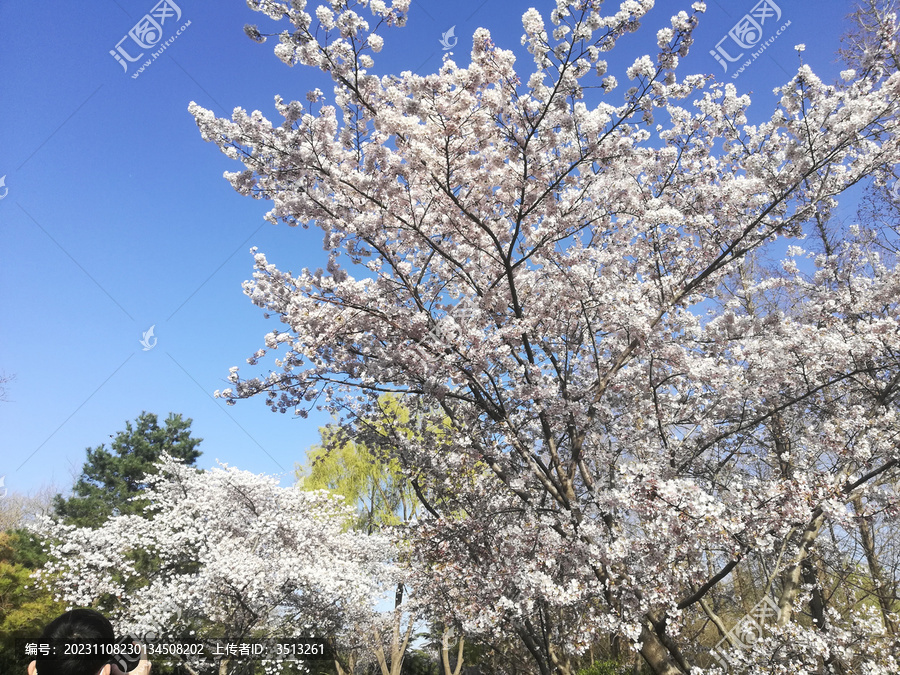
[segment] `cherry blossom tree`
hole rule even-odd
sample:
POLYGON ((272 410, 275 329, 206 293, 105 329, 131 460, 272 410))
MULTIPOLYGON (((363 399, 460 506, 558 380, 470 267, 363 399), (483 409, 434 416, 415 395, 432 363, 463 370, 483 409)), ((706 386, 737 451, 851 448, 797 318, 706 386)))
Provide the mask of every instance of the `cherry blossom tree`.
MULTIPOLYGON (((344 528, 355 511, 340 498, 327 492, 278 487, 278 479, 225 467, 202 472, 164 454, 156 474, 146 476, 149 487, 142 495, 152 519, 136 515, 114 516, 97 529, 80 528, 47 518, 38 526, 49 541, 49 561, 40 573, 67 604, 108 610, 120 634, 180 638, 196 627, 196 637, 207 637, 203 630, 213 626, 218 632, 210 637, 233 639, 315 637, 338 641, 344 629, 369 626, 379 620, 375 607, 383 591, 397 582, 388 540, 380 535, 366 536, 344 528), (137 560, 149 556, 161 560, 157 573, 147 579, 138 568, 137 560), (130 582, 136 579, 142 584, 135 590, 130 582)), ((192 673, 208 672, 199 660, 189 658, 182 665, 192 673)), ((228 673, 233 665, 227 657, 218 659, 215 672, 228 673)))
POLYGON ((751 672, 897 672, 899 653, 883 611, 852 596, 839 606, 824 592, 823 564, 840 556, 830 543, 873 516, 897 522, 900 272, 882 252, 885 232, 860 225, 835 227, 831 217, 850 189, 868 182, 884 186, 900 156, 897 137, 900 76, 895 72, 896 18, 882 13, 862 66, 827 85, 804 63, 778 91, 776 109, 751 125, 748 98, 709 77, 679 72, 705 4, 696 2, 657 33, 658 51, 623 68, 630 85, 621 94, 606 57, 654 5, 650 0, 627 0, 606 16, 595 0, 558 0, 547 22, 535 8, 523 13, 523 41, 535 64, 520 77, 513 53, 494 44, 488 29, 475 30, 467 67, 447 56, 435 75, 376 76, 372 71, 390 27, 404 24, 409 0, 335 0, 308 13, 304 1, 251 0, 251 7, 288 23, 274 50, 283 63, 320 68, 334 78, 333 100, 314 90, 303 102, 275 99, 280 124, 237 108, 229 121, 191 103, 202 136, 245 167, 226 176, 238 193, 274 202, 268 220, 323 229, 328 269, 289 274, 255 250, 256 272, 244 289, 253 302, 284 323, 248 361, 253 367, 272 350, 277 357, 268 375, 243 377, 233 366, 226 400, 264 395, 272 410, 302 414, 318 402, 391 450, 426 509, 408 528, 416 599, 434 620, 486 639, 519 640, 542 675, 573 672, 583 651, 604 634, 637 651, 657 675, 722 670, 710 653, 714 641, 730 667, 751 672), (773 616, 757 616, 760 633, 750 640, 723 603, 739 571, 756 577, 773 616), (398 425, 385 435, 377 398, 386 392, 406 396, 422 413, 417 435, 398 425))

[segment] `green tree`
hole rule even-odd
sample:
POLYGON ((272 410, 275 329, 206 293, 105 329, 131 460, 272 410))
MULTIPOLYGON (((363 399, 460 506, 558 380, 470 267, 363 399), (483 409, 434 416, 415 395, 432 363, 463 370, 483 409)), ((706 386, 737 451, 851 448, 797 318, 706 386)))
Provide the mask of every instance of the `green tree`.
POLYGON ((65 610, 64 604, 53 599, 52 594, 39 585, 31 578, 31 574, 45 563, 46 558, 36 537, 25 530, 0 531, 0 673, 24 673, 29 659, 15 654, 15 638, 39 633, 46 624, 65 610))
POLYGON ((129 514, 140 515, 145 504, 142 500, 130 501, 144 490, 144 475, 155 472, 154 464, 164 452, 192 466, 201 453, 196 447, 203 439, 190 437, 191 418, 183 419, 180 414, 170 413, 161 427, 155 414, 142 412, 133 424, 126 421, 126 429, 117 433, 108 451, 104 444, 87 450, 87 458, 82 471, 72 490, 72 495, 67 498, 57 495, 54 501, 54 511, 68 523, 82 527, 98 527, 112 515, 129 514))
POLYGON ((382 526, 396 525, 415 515, 418 503, 414 490, 402 475, 397 461, 348 437, 342 429, 331 425, 319 428, 321 443, 311 448, 307 454, 307 465, 298 465, 295 474, 301 487, 308 490, 325 489, 342 496, 349 503, 357 506, 359 516, 355 527, 370 534, 382 526))
POLYGON ((34 518, 51 512, 53 495, 57 491, 51 486, 44 486, 28 494, 8 491, 0 500, 0 673, 24 673, 28 660, 24 656, 17 657, 15 651, 15 637, 33 637, 51 620, 64 611, 63 604, 54 600, 53 593, 36 584, 30 575, 47 561, 40 539, 25 528, 34 518))

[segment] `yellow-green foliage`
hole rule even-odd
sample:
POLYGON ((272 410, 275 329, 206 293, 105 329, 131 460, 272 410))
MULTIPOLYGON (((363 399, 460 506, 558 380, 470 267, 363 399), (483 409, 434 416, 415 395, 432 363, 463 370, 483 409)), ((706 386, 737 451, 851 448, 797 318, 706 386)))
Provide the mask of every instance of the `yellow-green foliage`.
MULTIPOLYGON (((320 428, 321 443, 311 448, 307 455, 307 464, 297 467, 296 476, 302 489, 325 489, 342 496, 351 504, 358 508, 358 519, 354 526, 369 532, 386 525, 395 525, 415 515, 419 503, 414 490, 402 474, 398 462, 383 453, 351 440, 336 427, 329 426, 320 428)), ((385 409, 395 411, 397 422, 404 425, 409 422, 409 411, 392 398, 385 397, 385 409)), ((386 435, 385 426, 379 426, 377 431, 386 435)))
POLYGON ((15 637, 27 634, 39 634, 45 625, 65 610, 65 606, 53 599, 52 594, 36 584, 30 575, 43 561, 34 560, 35 543, 27 534, 20 532, 1 532, 0 537, 0 673, 24 673, 28 660, 15 657, 15 637))

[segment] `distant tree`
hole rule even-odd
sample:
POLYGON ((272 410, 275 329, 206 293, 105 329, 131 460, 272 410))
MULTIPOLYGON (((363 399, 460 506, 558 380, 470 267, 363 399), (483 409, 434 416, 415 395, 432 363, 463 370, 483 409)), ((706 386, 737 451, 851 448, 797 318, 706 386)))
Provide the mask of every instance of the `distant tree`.
POLYGON ((63 603, 55 600, 52 592, 37 586, 31 576, 32 572, 44 564, 46 557, 41 550, 40 541, 33 535, 24 530, 0 531, 0 673, 24 673, 29 659, 15 654, 15 637, 37 633, 51 620, 65 609, 63 603))
POLYGON ((842 38, 839 53, 846 63, 861 73, 867 73, 874 68, 884 68, 886 62, 889 69, 896 70, 900 65, 900 46, 895 42, 886 44, 884 27, 893 21, 898 8, 896 0, 859 0, 854 7, 854 11, 846 17, 849 28, 842 38), (889 45, 885 51, 885 44, 889 45))
POLYGON ((57 490, 53 485, 45 485, 28 494, 19 492, 9 491, 0 499, 0 532, 6 532, 24 527, 28 522, 39 516, 49 514, 53 508, 53 503, 57 490))
POLYGON ((28 660, 15 654, 15 638, 40 631, 46 623, 64 610, 62 603, 55 601, 51 592, 37 587, 31 577, 32 572, 47 562, 41 540, 23 528, 36 517, 48 514, 51 510, 55 489, 51 486, 44 486, 29 494, 9 492, 0 499, 0 673, 24 673, 28 660))
POLYGON ((58 494, 54 501, 54 511, 68 523, 81 527, 98 527, 112 516, 129 514, 142 515, 146 502, 142 500, 130 501, 146 488, 145 475, 155 473, 155 464, 164 453, 191 466, 202 453, 195 447, 203 440, 191 437, 190 431, 191 419, 183 419, 180 414, 169 413, 164 427, 159 426, 156 414, 143 412, 134 423, 126 422, 126 429, 117 433, 111 444, 111 452, 103 444, 87 451, 87 458, 80 476, 72 489, 72 496, 65 498, 58 494))
POLYGON ((14 376, 7 375, 0 372, 0 402, 7 402, 7 391, 6 387, 14 378, 14 376))
MULTIPOLYGON (((341 496, 358 510, 357 528, 370 534, 384 525, 395 525, 414 517, 419 503, 414 488, 403 476, 398 461, 387 456, 377 448, 356 440, 357 435, 337 426, 320 427, 321 443, 311 448, 307 455, 308 460, 305 465, 298 465, 295 474, 301 487, 308 490, 325 489, 341 496)), ((405 425, 412 413, 393 397, 384 397, 383 404, 393 410, 400 423, 405 425)))
POLYGON ((411 650, 405 657, 401 672, 401 675, 439 675, 440 673, 436 661, 420 650, 411 650))

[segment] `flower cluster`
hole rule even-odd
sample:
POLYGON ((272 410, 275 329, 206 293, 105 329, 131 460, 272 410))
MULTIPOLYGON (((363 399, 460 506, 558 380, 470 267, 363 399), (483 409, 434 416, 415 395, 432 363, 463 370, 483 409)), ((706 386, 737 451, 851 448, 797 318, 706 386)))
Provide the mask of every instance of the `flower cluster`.
POLYGON ((149 500, 146 516, 114 516, 98 529, 72 527, 45 517, 36 527, 49 542, 49 561, 40 574, 61 600, 72 606, 98 606, 109 613, 121 634, 171 636, 195 627, 199 634, 213 626, 219 636, 330 637, 377 620, 376 605, 382 593, 398 579, 389 540, 379 535, 365 536, 345 528, 354 510, 328 492, 279 487, 276 477, 257 475, 225 466, 201 472, 164 455, 141 498, 149 500), (146 560, 156 560, 150 572, 145 568, 146 560))

